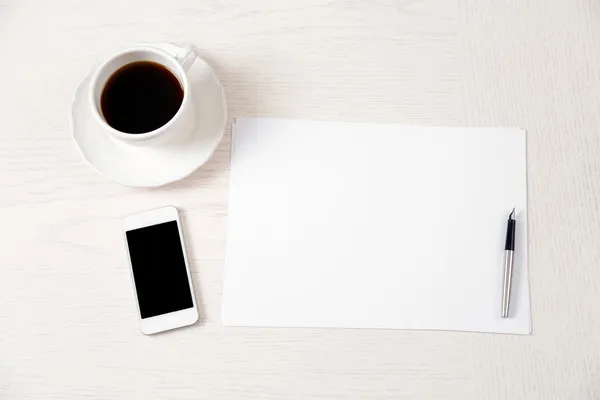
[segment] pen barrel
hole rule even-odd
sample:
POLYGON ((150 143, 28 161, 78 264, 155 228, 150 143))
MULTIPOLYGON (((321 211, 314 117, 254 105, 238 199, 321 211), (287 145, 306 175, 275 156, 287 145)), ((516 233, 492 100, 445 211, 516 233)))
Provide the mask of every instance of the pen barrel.
POLYGON ((502 318, 507 318, 509 314, 510 300, 511 294, 512 274, 514 258, 514 254, 513 250, 505 250, 504 269, 503 284, 502 305, 502 309, 501 314, 502 318))

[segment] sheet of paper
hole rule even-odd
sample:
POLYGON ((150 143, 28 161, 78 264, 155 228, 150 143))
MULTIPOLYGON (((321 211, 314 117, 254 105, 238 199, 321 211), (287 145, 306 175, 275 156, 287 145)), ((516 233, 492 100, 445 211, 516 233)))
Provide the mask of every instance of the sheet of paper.
POLYGON ((527 269, 526 134, 519 129, 418 127, 389 124, 370 124, 238 118, 235 124, 232 148, 228 237, 222 317, 226 326, 319 327, 452 330, 528 334, 531 330, 528 274, 527 269), (504 245, 507 218, 514 205, 517 211, 517 237, 510 318, 500 318, 504 245))

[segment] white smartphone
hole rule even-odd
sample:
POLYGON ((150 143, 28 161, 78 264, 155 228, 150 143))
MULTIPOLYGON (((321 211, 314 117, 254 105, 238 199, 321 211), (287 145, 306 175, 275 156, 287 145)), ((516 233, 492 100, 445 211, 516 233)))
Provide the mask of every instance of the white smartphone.
POLYGON ((175 207, 169 206, 127 216, 123 222, 127 251, 139 314, 141 331, 147 335, 194 324, 199 319, 184 242, 178 212, 175 207))

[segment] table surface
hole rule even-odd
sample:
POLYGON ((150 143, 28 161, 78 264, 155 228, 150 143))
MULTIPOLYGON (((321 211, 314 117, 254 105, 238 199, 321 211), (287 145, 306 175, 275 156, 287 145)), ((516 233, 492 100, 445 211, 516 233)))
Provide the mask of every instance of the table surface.
POLYGON ((232 1, 186 0, 132 0, 54 1, 0 0, 0 398, 5 399, 391 399, 599 399, 600 391, 600 3, 595 0, 374 0, 232 1), (220 317, 227 212, 230 127, 234 116, 268 116, 352 121, 395 122, 413 124, 519 126, 528 130, 529 240, 533 335, 523 336, 446 332, 303 329, 224 329, 220 317), (92 64, 110 52, 135 41, 191 42, 200 48, 203 57, 217 70, 228 95, 230 115, 226 136, 211 161, 187 179, 160 189, 145 190, 123 187, 100 176, 80 158, 68 131, 72 95, 92 64), (195 284, 203 318, 195 327, 150 337, 140 334, 120 227, 123 215, 171 203, 182 210, 195 284))

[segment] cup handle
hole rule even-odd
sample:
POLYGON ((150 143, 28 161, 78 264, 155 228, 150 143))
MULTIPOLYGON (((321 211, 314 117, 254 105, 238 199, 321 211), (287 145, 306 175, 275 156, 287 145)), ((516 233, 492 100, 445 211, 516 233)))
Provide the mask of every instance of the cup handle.
POLYGON ((179 51, 175 56, 178 62, 182 65, 183 69, 187 72, 190 68, 194 62, 197 56, 192 45, 187 45, 179 51))

